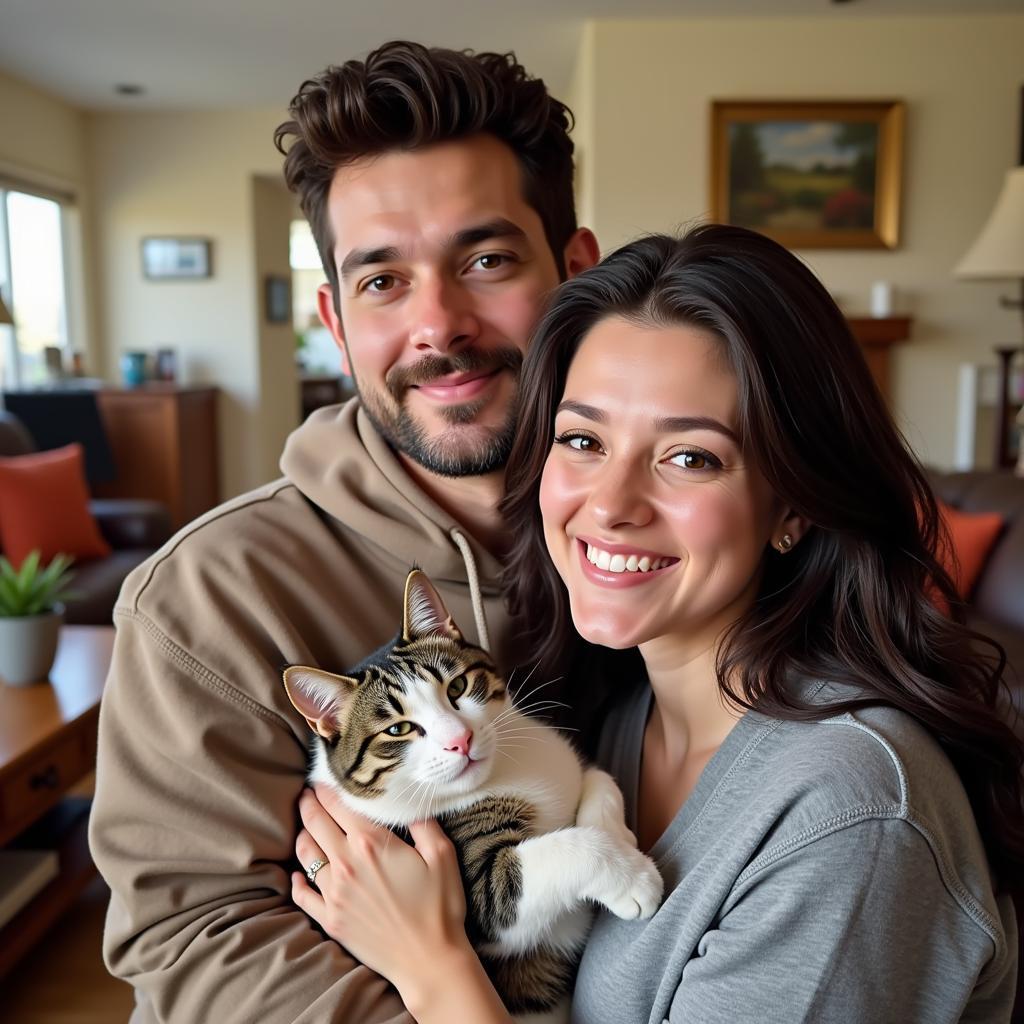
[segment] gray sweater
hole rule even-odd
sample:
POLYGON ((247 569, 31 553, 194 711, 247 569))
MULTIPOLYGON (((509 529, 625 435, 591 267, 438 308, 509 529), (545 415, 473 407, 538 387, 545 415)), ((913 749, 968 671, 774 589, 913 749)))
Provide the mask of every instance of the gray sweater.
MULTIPOLYGON (((986 859, 967 798, 955 770, 936 742, 908 714, 880 707, 815 723, 784 722, 747 712, 703 771, 696 787, 651 851, 667 884, 664 904, 650 921, 625 922, 603 911, 598 917, 583 957, 573 1003, 573 1024, 683 1024, 784 1024, 841 1022, 931 1024, 965 1021, 993 1024, 1010 1020, 1017 965, 1016 921, 1008 896, 994 896, 986 859)), ((635 828, 642 738, 652 696, 645 687, 607 723, 598 758, 623 787, 631 827, 635 828)), ((840 690, 816 683, 815 699, 838 700, 840 690)))

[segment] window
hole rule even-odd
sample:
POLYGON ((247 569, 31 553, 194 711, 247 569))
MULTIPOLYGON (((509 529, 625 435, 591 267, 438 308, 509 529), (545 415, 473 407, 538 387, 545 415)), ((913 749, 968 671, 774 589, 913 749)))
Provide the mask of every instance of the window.
POLYGON ((0 186, 0 292, 13 315, 14 327, 0 328, 0 371, 5 388, 31 387, 47 381, 53 374, 47 371, 46 350, 56 348, 66 369, 69 362, 68 306, 64 254, 66 250, 67 220, 65 207, 57 200, 0 186))

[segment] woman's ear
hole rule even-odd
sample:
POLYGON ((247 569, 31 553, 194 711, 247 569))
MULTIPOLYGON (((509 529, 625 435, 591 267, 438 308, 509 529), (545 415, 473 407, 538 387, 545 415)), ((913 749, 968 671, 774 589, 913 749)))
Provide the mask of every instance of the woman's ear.
POLYGON ((807 518, 797 513, 792 508, 787 508, 781 514, 771 535, 769 543, 772 549, 780 554, 786 554, 796 546, 805 535, 812 525, 807 518))

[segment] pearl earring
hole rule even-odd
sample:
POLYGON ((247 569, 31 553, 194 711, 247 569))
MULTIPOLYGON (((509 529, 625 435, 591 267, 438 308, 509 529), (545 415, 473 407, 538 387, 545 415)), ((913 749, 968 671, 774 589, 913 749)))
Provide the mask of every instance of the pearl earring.
POLYGON ((778 547, 780 551, 784 553, 789 551, 793 545, 793 537, 787 533, 778 541, 778 547))

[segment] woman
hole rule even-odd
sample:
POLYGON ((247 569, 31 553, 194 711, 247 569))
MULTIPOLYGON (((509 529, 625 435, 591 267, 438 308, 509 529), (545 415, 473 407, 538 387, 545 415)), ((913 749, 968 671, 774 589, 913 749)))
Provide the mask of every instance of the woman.
MULTIPOLYGON (((632 243, 560 289, 523 365, 521 430, 509 466, 510 594, 546 667, 575 662, 573 709, 596 723, 598 759, 620 780, 638 842, 659 862, 668 895, 652 921, 631 923, 599 915, 580 969, 572 1012, 577 1021, 1008 1021, 1017 960, 1014 913, 1005 889, 1024 864, 1019 743, 999 714, 1001 653, 986 661, 973 652, 950 581, 933 556, 940 538, 934 498, 894 426, 840 312, 812 273, 779 245, 745 230, 707 225, 677 240, 656 236, 632 243), (942 599, 955 608, 952 619, 935 609, 942 599)), ((394 981, 421 1022, 462 1005, 465 1020, 504 1020, 475 968, 431 987, 416 962, 435 950, 441 962, 464 963, 450 862, 435 828, 425 828, 420 865, 350 870, 347 902, 364 893, 364 921, 390 901, 398 907, 379 936, 353 951, 394 981)))

